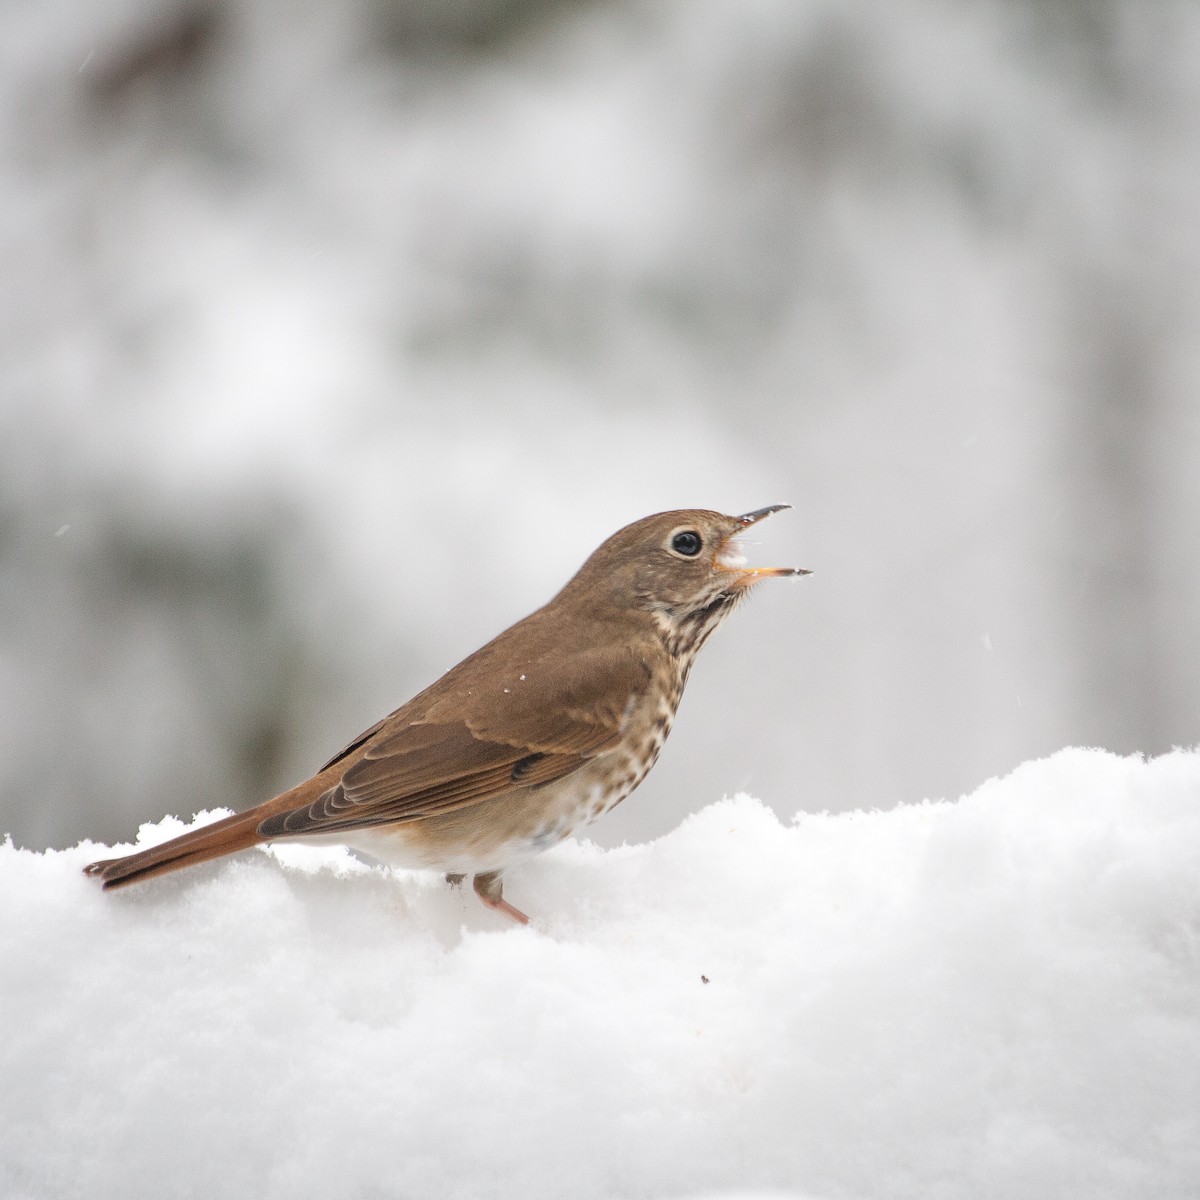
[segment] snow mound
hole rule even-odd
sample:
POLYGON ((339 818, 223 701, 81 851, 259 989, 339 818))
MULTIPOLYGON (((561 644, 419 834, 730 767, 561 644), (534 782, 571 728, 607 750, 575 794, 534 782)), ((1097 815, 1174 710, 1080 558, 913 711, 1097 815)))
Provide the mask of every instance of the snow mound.
MULTIPOLYGON (((255 852, 112 895, 79 874, 100 847, 41 853, 0 847, 0 1193, 3 1197, 248 1197, 898 1197, 1193 1197, 1200 1193, 1200 752, 1179 752, 1151 761, 1071 749, 992 781, 958 803, 922 803, 885 812, 800 816, 788 826, 748 796, 711 804, 659 842, 607 851, 572 843, 509 875, 506 894, 535 918, 528 930, 510 925, 432 876, 366 867, 338 850, 255 852)), ((180 828, 168 820, 142 832, 157 841, 180 828)))

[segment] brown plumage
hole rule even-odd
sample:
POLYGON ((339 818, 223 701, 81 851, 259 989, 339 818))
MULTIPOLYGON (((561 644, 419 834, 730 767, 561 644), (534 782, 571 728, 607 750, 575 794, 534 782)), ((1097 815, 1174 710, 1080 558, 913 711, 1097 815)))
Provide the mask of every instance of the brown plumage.
POLYGON ((660 513, 629 525, 604 542, 553 600, 482 647, 396 711, 365 731, 307 781, 251 809, 126 857, 92 863, 85 871, 116 888, 274 840, 337 842, 398 865, 439 869, 453 878, 473 874, 475 890, 485 904, 524 924, 527 918, 502 898, 501 872, 561 840, 626 798, 651 768, 667 735, 696 653, 717 625, 760 578, 808 573, 793 568, 748 568, 736 554, 732 540, 748 526, 785 506, 775 506, 737 517, 697 509, 660 513))

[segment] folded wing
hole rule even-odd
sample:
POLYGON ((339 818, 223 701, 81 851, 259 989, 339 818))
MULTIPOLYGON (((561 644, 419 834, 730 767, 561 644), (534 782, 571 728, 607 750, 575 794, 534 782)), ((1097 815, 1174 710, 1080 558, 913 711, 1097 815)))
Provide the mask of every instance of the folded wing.
POLYGON ((563 778, 620 743, 624 725, 651 677, 648 667, 636 655, 588 654, 571 654, 568 672, 551 663, 532 664, 515 680, 498 682, 499 695, 474 695, 447 678, 355 739, 326 769, 342 764, 341 776, 310 804, 266 817, 256 828, 261 839, 331 834, 380 825, 419 820, 475 805, 514 789, 541 786, 563 778))

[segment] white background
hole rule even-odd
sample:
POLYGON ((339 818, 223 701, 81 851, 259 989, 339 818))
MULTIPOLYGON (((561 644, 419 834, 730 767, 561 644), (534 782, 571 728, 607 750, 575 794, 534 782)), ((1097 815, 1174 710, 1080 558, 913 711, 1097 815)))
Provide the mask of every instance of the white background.
POLYGON ((663 760, 639 794, 595 830, 608 844, 665 833, 698 806, 745 787, 783 814, 957 796, 992 775, 1071 743, 1153 753, 1197 741, 1200 586, 1200 10, 1188 3, 944 2, 544 2, 45 0, 6 13, 0 85, 0 827, 31 848, 129 837, 140 821, 257 801, 304 777, 338 747, 506 625, 548 599, 595 545, 624 522, 661 508, 797 506, 760 529, 756 560, 812 567, 810 579, 765 588, 705 650, 663 760))

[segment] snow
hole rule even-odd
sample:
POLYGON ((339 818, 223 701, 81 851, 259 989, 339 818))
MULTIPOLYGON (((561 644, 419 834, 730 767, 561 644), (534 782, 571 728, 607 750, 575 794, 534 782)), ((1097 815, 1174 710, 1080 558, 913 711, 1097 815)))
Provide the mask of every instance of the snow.
MULTIPOLYGON (((43 853, 0 847, 0 1194, 6 1199, 84 1197, 636 1197, 1089 1197, 1195 1197, 1200 1178, 1200 751, 1178 751, 1151 761, 1070 749, 989 782, 962 800, 781 820, 748 795, 709 804, 659 841, 610 849, 571 842, 508 876, 507 895, 535 919, 521 930, 432 875, 368 867, 339 850, 290 847, 240 856, 117 894, 102 894, 79 868, 104 849, 91 844, 43 853)), ((147 844, 179 832, 176 819, 141 829, 147 844)))

